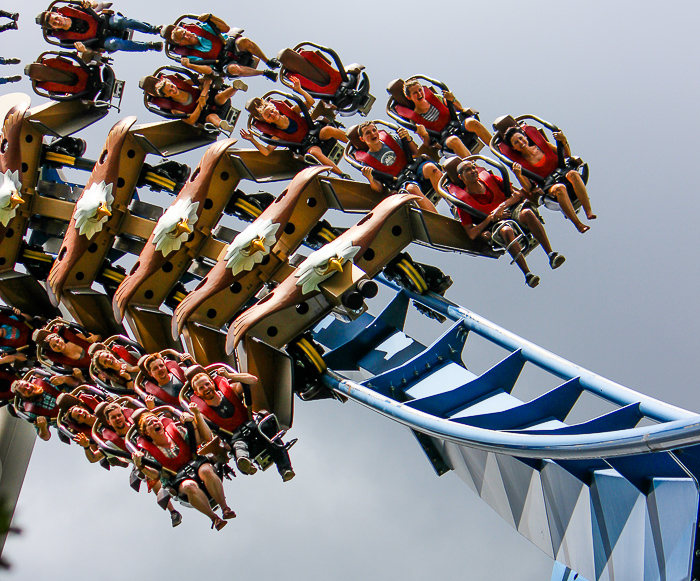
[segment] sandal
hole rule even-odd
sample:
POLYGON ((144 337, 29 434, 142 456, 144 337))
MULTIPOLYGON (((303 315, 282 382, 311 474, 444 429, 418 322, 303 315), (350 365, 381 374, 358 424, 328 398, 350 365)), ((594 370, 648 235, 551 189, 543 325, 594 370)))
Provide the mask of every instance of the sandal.
POLYGON ((219 531, 229 523, 227 521, 222 519, 217 516, 215 520, 212 521, 211 529, 217 529, 215 530, 219 531))
POLYGON ((236 513, 231 508, 227 508, 223 510, 222 509, 222 513, 223 519, 227 520, 231 519, 236 518, 236 513))

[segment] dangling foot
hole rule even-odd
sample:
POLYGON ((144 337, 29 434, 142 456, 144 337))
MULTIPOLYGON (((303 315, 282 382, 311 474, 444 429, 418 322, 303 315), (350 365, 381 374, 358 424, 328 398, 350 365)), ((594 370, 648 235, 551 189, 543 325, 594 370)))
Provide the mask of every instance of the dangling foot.
POLYGON ((526 284, 531 288, 535 288, 540 282, 540 277, 530 272, 528 272, 525 277, 526 284))
POLYGON ((238 91, 242 91, 244 92, 248 90, 248 85, 240 79, 235 79, 232 84, 233 88, 234 88, 238 91))
POLYGON ((236 464, 239 470, 244 474, 248 475, 252 475, 256 473, 257 469, 253 463, 252 463, 248 457, 241 457, 236 460, 236 464))
POLYGON ((586 225, 582 223, 578 223, 580 224, 576 225, 577 230, 581 233, 584 233, 590 230, 590 226, 586 225))
POLYGON ((147 47, 147 50, 153 50, 151 51, 161 52, 163 48, 163 42, 157 41, 159 42, 150 42, 146 43, 147 47))
POLYGON ((263 72, 263 76, 272 81, 275 82, 277 81, 277 73, 272 70, 268 69, 263 72))
POLYGON ((267 66, 271 69, 276 69, 280 67, 281 65, 280 61, 276 58, 270 58, 266 63, 267 66))
POLYGON ((172 510, 170 514, 172 527, 174 528, 178 526, 182 523, 182 514, 175 510, 172 510))
POLYGON ((236 518, 236 514, 231 508, 227 507, 226 508, 222 510, 222 513, 223 519, 228 520, 235 518, 236 518))
POLYGON ((291 468, 283 471, 281 474, 283 482, 287 482, 294 478, 295 477, 295 473, 291 468))
POLYGON ((227 525, 228 523, 227 521, 220 518, 221 517, 216 516, 213 520, 212 518, 212 523, 211 528, 216 530, 219 531, 227 525))
POLYGON ((566 260, 564 256, 558 253, 553 251, 548 255, 549 259, 549 264, 552 269, 556 269, 562 265, 566 260))
POLYGON ((593 220, 597 219, 597 215, 596 215, 591 212, 592 213, 586 213, 587 219, 592 220, 593 220))

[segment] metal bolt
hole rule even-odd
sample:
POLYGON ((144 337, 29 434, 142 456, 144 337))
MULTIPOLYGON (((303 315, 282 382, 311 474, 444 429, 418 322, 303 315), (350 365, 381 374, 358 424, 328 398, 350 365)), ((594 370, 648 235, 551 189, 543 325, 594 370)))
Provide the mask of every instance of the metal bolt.
POLYGON ((416 368, 413 373, 415 377, 418 377, 420 374, 418 370, 416 368))
POLYGON ((406 386, 407 382, 406 378, 402 378, 401 382, 404 386, 405 384, 406 386))
POLYGON ((431 369, 431 366, 429 362, 428 361, 425 365, 426 369, 429 370, 431 369))

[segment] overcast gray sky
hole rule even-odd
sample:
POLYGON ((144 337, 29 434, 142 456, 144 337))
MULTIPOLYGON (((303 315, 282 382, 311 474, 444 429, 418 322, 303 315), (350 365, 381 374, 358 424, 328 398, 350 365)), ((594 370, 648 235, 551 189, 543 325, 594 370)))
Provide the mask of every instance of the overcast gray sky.
MULTIPOLYGON (((486 125, 502 114, 534 113, 559 125, 591 169, 589 191, 598 219, 583 236, 559 215, 543 209, 552 245, 568 258, 561 270, 549 271, 543 252, 535 250, 528 261, 543 280, 536 290, 526 288, 518 271, 507 262, 456 256, 423 249, 410 250, 415 257, 443 267, 456 280, 447 297, 560 355, 634 389, 692 410, 700 409, 695 377, 698 320, 697 197, 694 179, 698 129, 697 25, 700 8, 694 3, 618 2, 492 1, 475 4, 455 1, 394 3, 362 0, 351 3, 188 3, 177 0, 167 3, 123 1, 114 6, 127 15, 155 23, 169 23, 182 13, 211 10, 245 31, 271 55, 306 39, 334 47, 346 63, 365 63, 377 101, 372 115, 384 118, 385 88, 390 80, 421 72, 446 82, 464 105, 478 109, 486 125)), ((132 576, 187 578, 196 575, 301 580, 412 579, 547 581, 552 561, 509 527, 453 474, 437 478, 408 431, 353 404, 297 402, 293 436, 300 439, 291 454, 298 477, 284 486, 273 471, 225 484, 238 518, 219 534, 208 530, 208 521, 193 510, 184 511, 185 522, 175 531, 152 497, 130 491, 126 472, 89 466, 78 447, 38 441, 15 518, 25 533, 7 543, 5 553, 15 564, 9 579, 63 578, 112 580, 132 576)), ((122 115, 137 115, 143 123, 157 120, 143 109, 137 80, 165 62, 164 56, 116 54, 115 71, 127 84, 122 115)), ((28 62, 45 49, 34 17, 44 6, 33 0, 22 2, 21 31, 0 34, 0 53, 28 62)), ((115 113, 84 133, 94 155, 119 116, 115 113)), ((477 345, 465 358, 478 372, 494 361, 496 354, 477 345)), ((272 88, 270 81, 256 79, 234 105, 272 88)), ((432 326, 423 331, 420 317, 411 326, 427 342, 440 331, 432 326)), ((32 92, 27 80, 3 89, 32 92)), ((202 151, 185 158, 194 166, 202 151)), ((533 379, 520 395, 537 389, 533 379)), ((246 192, 259 189, 244 182, 246 192)))

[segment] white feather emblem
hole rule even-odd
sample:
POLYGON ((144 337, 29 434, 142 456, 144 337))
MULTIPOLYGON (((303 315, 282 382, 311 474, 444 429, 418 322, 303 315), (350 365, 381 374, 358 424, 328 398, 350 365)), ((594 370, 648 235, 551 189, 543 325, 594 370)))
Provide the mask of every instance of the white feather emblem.
POLYGON ((85 190, 76 204, 74 213, 75 221, 75 227, 78 231, 80 235, 84 235, 89 239, 102 230, 104 223, 111 217, 111 209, 114 198, 112 194, 113 184, 107 184, 103 181, 93 184, 86 190, 85 190))
POLYGON ((152 242, 155 246, 157 251, 161 251, 165 257, 172 252, 179 250, 183 242, 185 242, 192 232, 192 227, 197 221, 197 211, 199 206, 199 202, 193 202, 189 199, 182 199, 177 201, 162 215, 154 229, 152 242))
POLYGON ((19 194, 21 188, 21 184, 19 180, 19 171, 12 172, 8 169, 7 171, 0 175, 0 224, 7 226, 11 220, 16 216, 16 206, 23 202, 19 194))
POLYGON ((299 279, 295 285, 302 286, 302 291, 305 295, 313 290, 319 291, 318 285, 333 275, 338 269, 342 270, 342 265, 349 260, 352 260, 359 250, 360 246, 353 246, 352 241, 339 238, 312 253, 305 261, 300 264, 293 276, 299 279))
POLYGON ((256 263, 260 263, 266 255, 268 255, 272 247, 276 242, 276 234, 281 224, 273 223, 271 219, 254 222, 237 235, 227 248, 225 256, 228 268, 232 269, 233 274, 236 275, 242 271, 250 271, 256 263))

